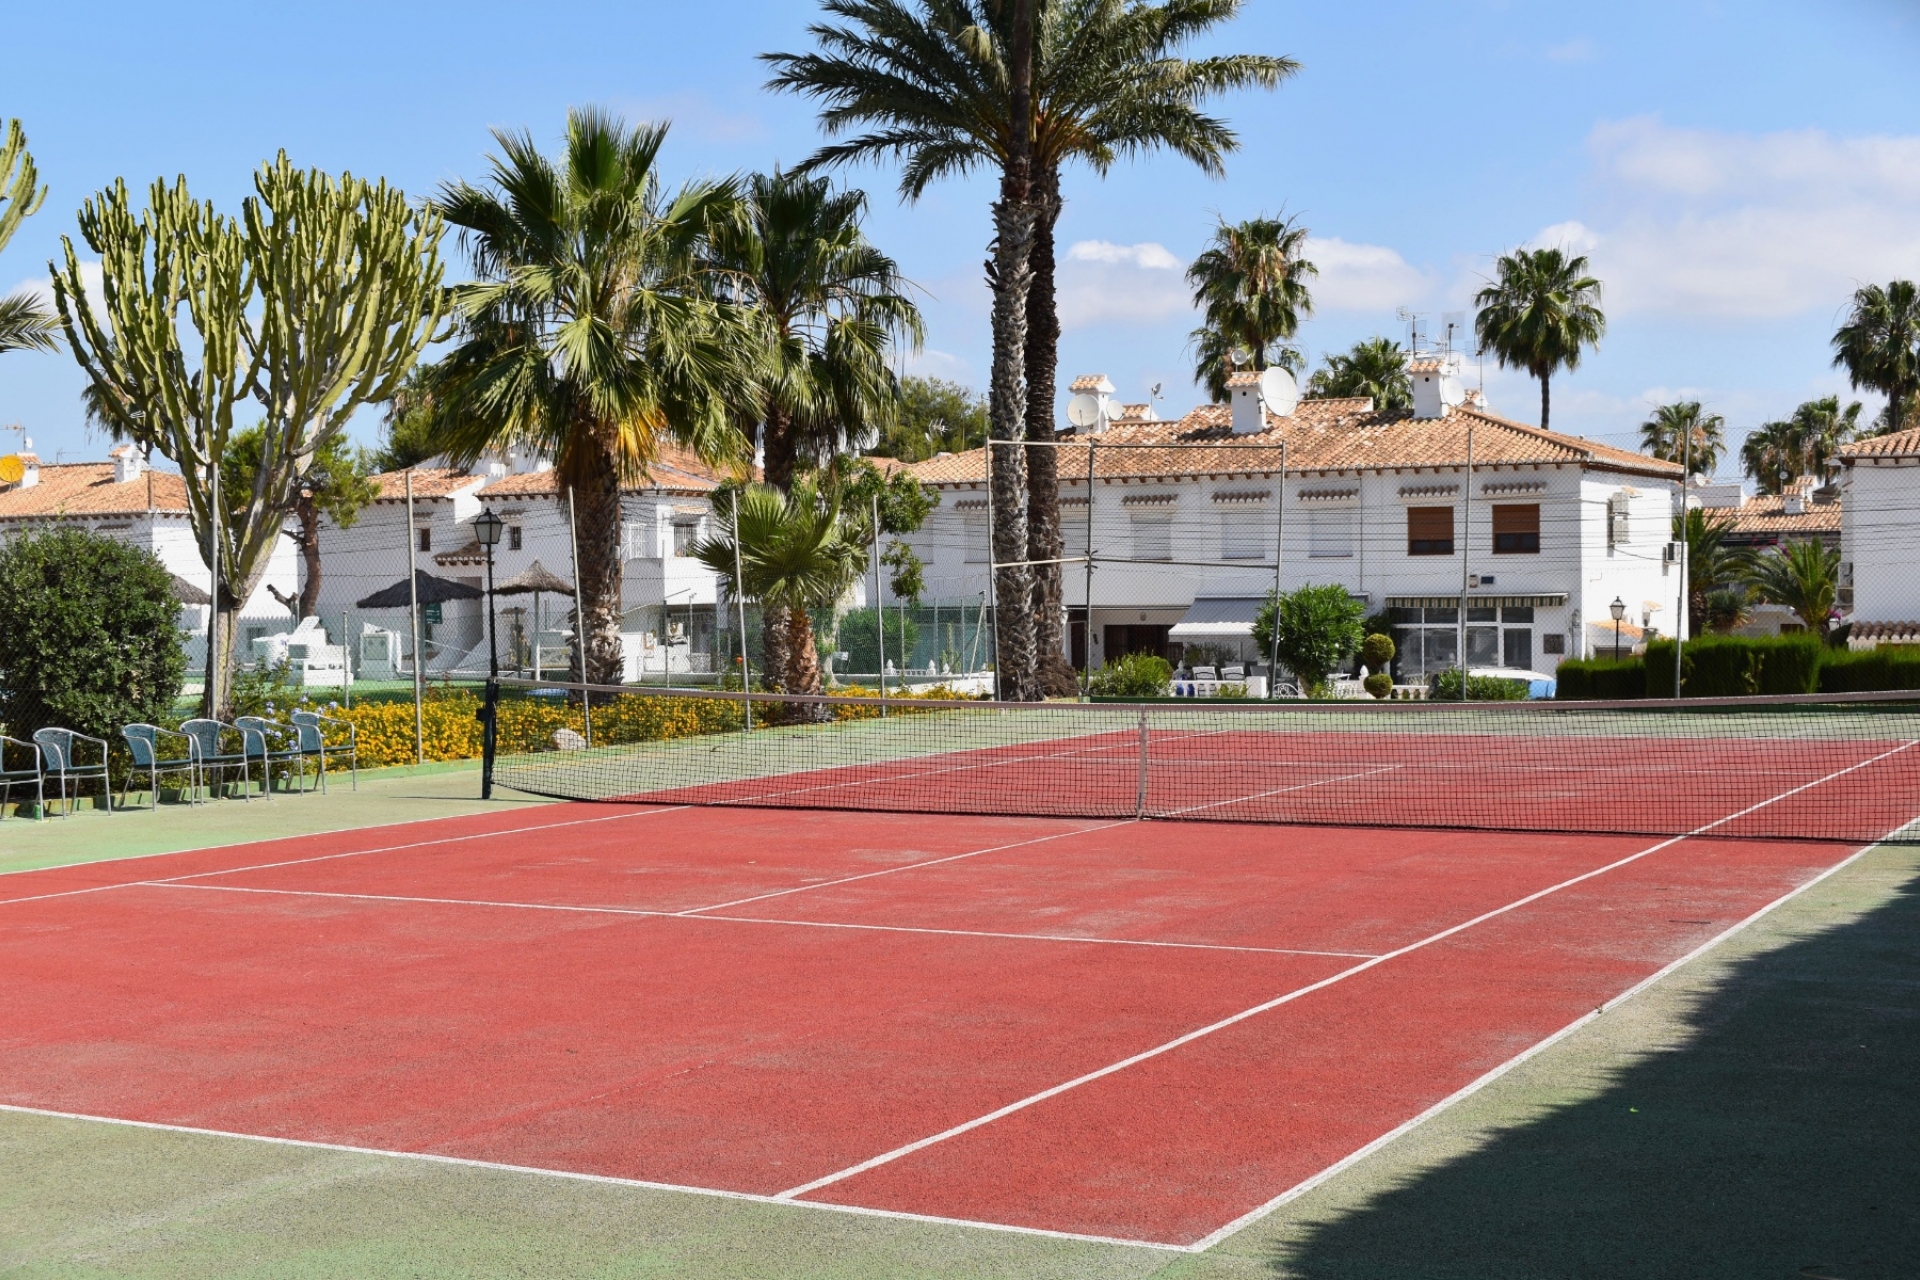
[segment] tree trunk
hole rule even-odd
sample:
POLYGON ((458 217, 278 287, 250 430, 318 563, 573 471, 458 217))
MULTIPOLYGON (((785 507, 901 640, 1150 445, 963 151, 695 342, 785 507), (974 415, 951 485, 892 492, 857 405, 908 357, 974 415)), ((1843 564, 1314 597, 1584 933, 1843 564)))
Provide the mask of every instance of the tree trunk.
POLYGON ((785 607, 762 603, 763 676, 768 692, 789 692, 788 681, 790 630, 785 607))
MULTIPOLYGON (((1024 448, 997 447, 992 456, 993 558, 996 563, 995 588, 996 671, 999 696, 1009 701, 1033 701, 1040 695, 1036 678, 1032 578, 1028 565, 1028 492, 1024 448)), ((1025 435, 1025 391, 1026 303, 1033 222, 1031 206, 1002 199, 994 207, 997 235, 988 274, 993 291, 993 365, 990 392, 990 440, 1018 443, 1025 435)))
POLYGON ((234 666, 234 645, 238 631, 239 609, 230 591, 221 590, 216 583, 216 597, 214 625, 218 641, 219 664, 217 670, 214 665, 214 655, 211 647, 207 656, 204 714, 212 719, 230 720, 232 685, 234 666))
POLYGON ((787 692, 795 694, 819 695, 822 691, 821 675, 816 641, 810 615, 804 607, 784 606, 788 647, 787 662, 787 692))
POLYGON ((1059 515, 1055 407, 1060 329, 1055 293, 1055 227, 1061 211, 1057 168, 1043 168, 1032 190, 1035 217, 1028 298, 1025 355, 1026 391, 1026 438, 1032 443, 1026 451, 1028 502, 1027 541, 1029 559, 1052 562, 1033 566, 1033 621, 1039 694, 1050 697, 1074 697, 1079 683, 1065 651, 1063 540, 1059 515))
POLYGON ((796 453, 791 421, 787 414, 777 409, 770 409, 764 425, 763 448, 763 466, 765 482, 776 488, 783 494, 790 492, 796 469, 796 453))
POLYGON ((574 490, 578 501, 580 589, 586 618, 580 630, 584 639, 586 679, 589 683, 620 684, 623 676, 620 628, 622 597, 622 566, 620 554, 621 496, 617 469, 613 458, 604 455, 597 459, 596 472, 574 490))
POLYGON ((1550 400, 1550 376, 1544 373, 1540 375, 1541 393, 1541 412, 1540 429, 1547 430, 1549 426, 1550 400))
POLYGON ((317 505, 311 495, 303 492, 296 502, 293 513, 298 521, 297 543, 303 563, 303 578, 296 598, 291 599, 270 588, 274 597, 293 612, 296 624, 304 618, 316 616, 322 581, 319 516, 317 505))

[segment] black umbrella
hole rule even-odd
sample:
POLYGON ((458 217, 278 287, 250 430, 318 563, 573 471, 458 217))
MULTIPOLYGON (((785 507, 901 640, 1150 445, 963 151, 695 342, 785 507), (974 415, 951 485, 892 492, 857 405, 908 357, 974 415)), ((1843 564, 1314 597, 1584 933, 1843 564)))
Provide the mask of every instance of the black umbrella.
MULTIPOLYGON (((415 580, 418 602, 422 605, 435 604, 455 600, 482 599, 483 593, 479 588, 429 574, 422 570, 415 569, 415 580)), ((356 602, 356 607, 362 609, 407 608, 411 602, 408 582, 402 580, 356 602)))

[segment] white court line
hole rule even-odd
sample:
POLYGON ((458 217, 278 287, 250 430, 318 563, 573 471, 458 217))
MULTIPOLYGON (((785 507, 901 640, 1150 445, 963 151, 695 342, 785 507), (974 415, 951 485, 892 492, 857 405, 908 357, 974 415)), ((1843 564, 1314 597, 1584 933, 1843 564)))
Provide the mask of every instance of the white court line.
POLYGON ((1083 834, 1088 834, 1130 824, 1137 820, 1130 818, 1089 827, 1082 827, 982 849, 969 851, 928 860, 766 893, 706 906, 691 908, 672 914, 688 916, 735 907, 769 899, 881 877, 1083 834))
MULTIPOLYGON (((501 831, 473 833, 303 858, 154 879, 122 881, 79 889, 0 900, 0 906, 79 895, 135 886, 151 886, 213 876, 218 876, 453 843, 635 818, 647 817, 689 809, 695 806, 677 805, 603 815, 599 817, 521 827, 501 831)), ((179 853, 200 852, 190 849, 179 853)))
POLYGON ((1311 782, 1276 788, 1251 794, 1186 807, 1161 813, 1157 811, 1154 816, 1161 818, 1171 818, 1212 808, 1245 803, 1276 795, 1290 793, 1376 775, 1402 767, 1398 765, 1384 765, 1357 773, 1333 777, 1311 782))
POLYGON ((1285 993, 1273 999, 1194 1030, 1136 1054, 1035 1093, 983 1115, 902 1146, 836 1172, 778 1193, 777 1199, 794 1199, 964 1134, 1049 1099, 1157 1057, 1336 984, 1392 960, 1427 947, 1558 892, 1630 864, 1680 842, 1917 745, 1913 740, 1896 748, 1723 817, 1683 835, 1664 840, 1628 856, 1534 892, 1407 945, 1352 966, 1329 977, 1285 993))
POLYGON ((1909 824, 1904 822, 1831 867, 1765 905, 1677 959, 1439 1101, 1412 1118, 1256 1208, 1244 1214, 1187 1247, 1191 1252, 1202 1252, 1277 1209, 1315 1189, 1348 1168, 1479 1091, 1599 1018, 1754 924, 1768 914, 1851 865, 1909 824))
POLYGON ((1185 1253, 1187 1247, 1161 1242, 1086 1234, 992 1222, 822 1202, 785 1201, 769 1195, 539 1167, 413 1151, 367 1147, 56 1110, 0 1103, 0 1112, 106 1124, 144 1130, 240 1140, 272 1145, 406 1160, 471 1169, 509 1173, 601 1185, 686 1194, 811 1211, 828 1211, 856 1216, 981 1229, 1002 1233, 1185 1253))
POLYGON ((772 918, 702 915, 627 907, 460 899, 407 895, 397 895, 187 883, 176 881, 145 881, 125 887, 153 887, 182 890, 395 903, 622 916, 700 922, 705 921, 796 928, 840 929, 1028 941, 1345 958, 1366 958, 1376 953, 1366 953, 1069 935, 1042 934, 772 918))

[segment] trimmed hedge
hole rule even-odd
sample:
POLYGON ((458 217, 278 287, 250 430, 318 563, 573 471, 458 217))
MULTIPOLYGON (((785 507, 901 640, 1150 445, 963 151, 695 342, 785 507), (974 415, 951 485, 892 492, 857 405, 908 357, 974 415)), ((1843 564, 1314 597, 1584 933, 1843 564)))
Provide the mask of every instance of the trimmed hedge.
POLYGON ((1859 651, 1831 650, 1824 654, 1818 675, 1818 691, 1831 693, 1897 689, 1920 689, 1920 648, 1900 646, 1859 651))
MULTIPOLYGON (((1682 697, 1739 697, 1920 688, 1920 649, 1883 648, 1857 652, 1826 647, 1811 634, 1776 637, 1711 636, 1688 642, 1682 655, 1682 697)), ((1653 641, 1645 658, 1569 660, 1558 667, 1556 697, 1567 700, 1671 697, 1674 641, 1653 641)))

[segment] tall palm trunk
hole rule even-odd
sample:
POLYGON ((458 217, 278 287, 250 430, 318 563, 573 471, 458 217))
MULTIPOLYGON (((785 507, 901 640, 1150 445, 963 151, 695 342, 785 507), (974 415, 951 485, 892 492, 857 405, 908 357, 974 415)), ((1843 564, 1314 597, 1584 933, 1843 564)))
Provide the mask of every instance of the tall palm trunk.
POLYGON ((818 694, 822 692, 821 674, 815 635, 810 614, 804 606, 781 606, 786 619, 788 687, 786 691, 795 694, 818 694))
POLYGON ((1026 372, 1026 438, 1032 443, 1026 451, 1028 500, 1027 543, 1030 560, 1050 562, 1033 566, 1033 620, 1039 693, 1052 697, 1074 696, 1078 689, 1076 675, 1065 651, 1063 543, 1059 512, 1055 412, 1060 327, 1055 294, 1056 245, 1055 230, 1062 206, 1057 166, 1042 166, 1032 189, 1035 220, 1027 307, 1026 372))
POLYGON ((1547 372, 1538 373, 1541 387, 1541 406, 1540 429, 1545 430, 1549 429, 1550 401, 1550 376, 1547 372))
POLYGON ((764 427, 763 444, 763 469, 765 482, 784 493, 790 492, 797 466, 796 444, 790 415, 777 407, 769 409, 764 427))
MULTIPOLYGON (((811 682, 796 663, 813 650, 810 634, 805 645, 799 645, 789 610, 785 606, 763 605, 763 667, 770 690, 786 692, 818 692, 817 660, 811 682)), ((764 424, 762 441, 764 481, 784 494, 791 491, 797 465, 796 447, 790 415, 778 407, 770 407, 764 424)))
POLYGON ((622 565, 620 556, 621 494, 616 461, 604 452, 596 461, 592 474, 575 487, 578 503, 579 583, 585 615, 580 631, 584 642, 584 676, 588 683, 619 684, 623 675, 620 627, 622 596, 622 565))
POLYGON ((1014 701, 1037 700, 1032 575, 1029 566, 1026 449, 1002 447, 998 442, 1018 443, 1025 435, 1025 352, 1027 340, 1026 306, 1034 216, 1029 204, 1004 198, 993 207, 997 234, 988 274, 994 295, 992 312, 993 364, 989 406, 993 517, 993 557, 998 567, 995 576, 996 673, 1000 697, 1014 701))

